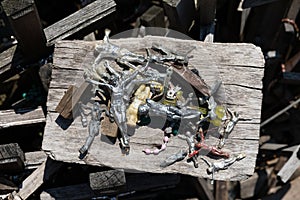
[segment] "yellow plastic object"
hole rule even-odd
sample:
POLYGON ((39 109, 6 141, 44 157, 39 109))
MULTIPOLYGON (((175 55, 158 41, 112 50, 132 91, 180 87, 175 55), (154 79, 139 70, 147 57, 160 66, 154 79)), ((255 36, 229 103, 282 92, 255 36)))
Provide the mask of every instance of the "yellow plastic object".
POLYGON ((129 106, 126 112, 127 122, 128 125, 131 126, 135 126, 137 121, 138 121, 138 108, 141 104, 145 104, 146 103, 146 99, 151 97, 152 93, 151 95, 150 87, 145 85, 146 84, 141 84, 134 94, 134 97, 132 102, 129 106))
POLYGON ((225 116, 226 112, 226 110, 224 106, 218 105, 217 105, 214 110, 215 114, 216 114, 216 118, 212 120, 210 120, 210 121, 213 125, 218 127, 221 126, 222 122, 222 118, 225 116))

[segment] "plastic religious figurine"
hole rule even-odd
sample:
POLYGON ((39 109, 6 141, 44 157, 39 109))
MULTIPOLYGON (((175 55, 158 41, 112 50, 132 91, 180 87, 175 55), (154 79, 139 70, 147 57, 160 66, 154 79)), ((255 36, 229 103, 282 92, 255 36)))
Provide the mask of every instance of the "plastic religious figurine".
POLYGON ((222 119, 224 124, 222 129, 220 131, 219 129, 220 136, 219 141, 218 148, 223 148, 223 147, 225 144, 225 140, 233 130, 239 119, 239 114, 236 112, 234 112, 227 108, 226 111, 226 117, 222 119))
POLYGON ((195 47, 192 47, 187 53, 183 54, 179 54, 175 52, 174 51, 156 43, 153 43, 152 45, 152 49, 162 54, 163 55, 157 56, 155 56, 153 55, 149 57, 154 61, 158 63, 173 62, 174 64, 185 65, 185 67, 188 63, 189 58, 188 55, 191 51, 195 49, 195 47))
POLYGON ((143 150, 147 155, 150 154, 158 154, 162 151, 166 149, 167 141, 168 143, 168 139, 173 133, 173 135, 177 135, 178 133, 178 129, 180 125, 182 119, 189 119, 198 118, 201 114, 201 112, 193 109, 189 109, 184 107, 180 109, 180 108, 173 106, 169 105, 165 105, 159 102, 156 102, 150 99, 147 99, 145 105, 140 105, 139 110, 140 118, 142 114, 142 117, 154 115, 159 116, 166 117, 166 121, 164 126, 163 128, 164 132, 164 136, 163 143, 159 149, 151 150, 147 149, 143 150))
POLYGON ((179 135, 179 138, 184 139, 185 139, 188 144, 188 154, 189 160, 193 161, 195 169, 196 168, 198 168, 198 163, 197 159, 199 155, 207 155, 217 157, 228 158, 229 154, 213 146, 206 143, 205 142, 204 135, 203 131, 201 127, 197 128, 198 127, 190 123, 186 124, 190 127, 190 130, 187 130, 183 136, 183 134, 179 135), (192 134, 191 130, 192 131, 197 133, 196 134, 192 134))
MULTIPOLYGON (((86 140, 85 143, 79 150, 81 157, 86 155, 94 139, 99 133, 101 117, 102 113, 106 110, 101 108, 99 103, 97 102, 95 102, 91 108, 83 104, 80 104, 80 109, 89 109, 90 111, 91 119, 88 125, 88 131, 89 135, 86 140)), ((87 121, 83 110, 81 110, 82 124, 85 128, 87 125, 87 121)))
POLYGON ((109 115, 110 119, 116 122, 120 131, 121 135, 121 146, 127 154, 130 148, 129 143, 129 137, 127 133, 127 128, 126 109, 131 95, 128 89, 129 85, 139 82, 144 82, 140 80, 135 79, 139 73, 146 71, 148 67, 149 62, 143 67, 141 67, 129 74, 124 73, 120 74, 111 68, 107 62, 106 67, 109 71, 113 73, 110 78, 109 82, 101 82, 93 80, 86 76, 86 81, 95 85, 107 87, 110 91, 110 104, 109 115))
POLYGON ((141 64, 145 62, 146 60, 144 56, 133 53, 126 49, 111 43, 109 39, 110 30, 106 28, 105 33, 105 35, 101 44, 96 45, 95 50, 96 56, 97 56, 94 62, 93 67, 94 69, 100 63, 102 59, 107 58, 113 58, 117 60, 122 63, 124 61, 128 62, 132 62, 141 64))
POLYGON ((212 174, 212 180, 214 180, 214 173, 220 170, 224 170, 226 169, 235 162, 238 161, 239 161, 246 157, 246 154, 242 153, 239 153, 241 154, 231 156, 230 158, 218 161, 212 162, 208 161, 206 158, 202 157, 200 158, 203 160, 207 163, 209 167, 207 168, 207 172, 208 174, 212 174))

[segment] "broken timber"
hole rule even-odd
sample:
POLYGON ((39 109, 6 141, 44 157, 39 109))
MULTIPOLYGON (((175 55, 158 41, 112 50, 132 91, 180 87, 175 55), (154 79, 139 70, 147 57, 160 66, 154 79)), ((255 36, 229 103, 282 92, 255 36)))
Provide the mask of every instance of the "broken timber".
POLYGON ((1 110, 0 113, 0 130, 4 128, 8 128, 8 127, 25 125, 32 124, 43 123, 47 120, 45 120, 45 116, 41 107, 39 107, 31 111, 21 114, 22 113, 17 113, 13 110, 12 109, 8 110, 1 110))
POLYGON ((21 187, 18 192, 19 193, 13 194, 12 194, 14 198, 12 199, 26 199, 36 191, 44 182, 49 181, 49 180, 53 175, 62 165, 62 163, 54 161, 49 158, 47 158, 47 160, 42 163, 38 168, 23 181, 21 187))
MULTIPOLYGON (((101 136, 96 137, 86 157, 82 160, 78 158, 78 150, 84 142, 88 134, 88 130, 82 126, 78 116, 65 131, 55 122, 59 114, 55 110, 60 100, 69 86, 83 83, 83 69, 92 64, 95 58, 93 54, 95 45, 101 41, 88 42, 84 41, 61 41, 56 44, 54 55, 54 66, 47 102, 48 112, 42 149, 51 153, 55 159, 60 161, 111 167, 127 170, 133 170, 157 173, 181 173, 199 177, 212 178, 206 172, 207 165, 199 159, 199 168, 194 168, 192 163, 188 163, 184 160, 165 168, 159 168, 160 163, 168 156, 175 153, 181 148, 187 148, 186 142, 178 137, 171 137, 168 146, 167 150, 156 156, 147 156, 141 151, 145 148, 149 148, 151 144, 161 143, 163 132, 159 129, 151 129, 147 127, 140 127, 130 139, 131 149, 128 156, 122 156, 118 143, 112 144, 101 141, 101 136)), ((260 48, 250 44, 232 44, 204 43, 196 41, 148 36, 144 38, 132 38, 113 40, 111 42, 133 51, 137 51, 146 47, 150 47, 155 42, 172 49, 184 52, 192 46, 196 47, 191 53, 192 57, 188 64, 199 70, 200 75, 209 86, 213 86, 218 73, 224 84, 226 96, 225 104, 240 114, 241 119, 227 140, 224 150, 233 154, 243 152, 247 154, 246 158, 230 166, 228 170, 221 170, 214 175, 216 180, 241 180, 245 179, 253 174, 258 151, 258 147, 262 94, 262 81, 264 65, 264 60, 260 48)), ((206 141, 212 145, 217 144, 217 138, 209 137, 206 141)))
POLYGON ((25 159, 23 151, 21 149, 17 143, 10 143, 12 144, 8 144, 0 145, 0 171, 3 172, 8 172, 13 173, 22 171, 24 167, 24 161, 25 159))
POLYGON ((109 22, 108 17, 111 17, 116 10, 116 3, 112 0, 97 0, 91 3, 83 8, 65 18, 46 28, 44 30, 47 40, 47 42, 51 44, 55 43, 55 41, 62 40, 75 34, 81 34, 81 36, 85 36, 95 28, 99 28, 99 23, 102 27, 109 22))

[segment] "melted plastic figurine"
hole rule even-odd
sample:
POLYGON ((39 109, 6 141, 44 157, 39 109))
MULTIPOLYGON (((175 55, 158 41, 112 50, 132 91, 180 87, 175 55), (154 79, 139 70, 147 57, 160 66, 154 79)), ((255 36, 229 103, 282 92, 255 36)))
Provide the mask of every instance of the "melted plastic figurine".
POLYGON ((160 164, 160 167, 164 167, 163 168, 171 165, 174 164, 174 163, 182 160, 186 157, 188 152, 186 150, 182 150, 182 149, 180 150, 175 154, 168 157, 160 164))
POLYGON ((156 149, 152 151, 148 149, 143 150, 147 154, 158 154, 162 151, 166 149, 166 145, 168 141, 166 138, 170 138, 171 134, 176 135, 178 134, 178 129, 180 125, 182 119, 191 119, 199 117, 202 113, 198 111, 197 110, 184 108, 181 109, 177 107, 169 105, 165 105, 161 103, 153 101, 154 100, 148 99, 147 100, 145 105, 141 105, 139 109, 140 113, 139 114, 143 116, 148 115, 149 115, 150 110, 151 112, 150 117, 152 114, 160 116, 165 116, 166 120, 165 124, 163 128, 164 132, 164 138, 163 142, 164 142, 159 149, 156 149))
MULTIPOLYGON (((85 109, 89 109, 90 111, 91 119, 88 125, 88 129, 89 135, 86 140, 84 145, 79 149, 79 151, 81 155, 82 156, 86 155, 94 139, 99 133, 101 117, 102 113, 106 110, 101 108, 99 103, 97 102, 95 102, 91 108, 83 104, 80 104, 81 109, 85 109)), ((87 121, 85 116, 82 110, 81 113, 82 120, 82 124, 85 128, 87 125, 87 121)))
POLYGON ((135 83, 144 82, 143 81, 135 79, 139 73, 146 71, 148 67, 149 62, 143 67, 139 68, 132 73, 127 76, 124 73, 121 75, 114 71, 107 63, 106 67, 113 73, 109 82, 107 83, 92 80, 88 77, 86 77, 86 81, 99 86, 103 86, 107 87, 110 91, 110 104, 109 117, 117 124, 121 134, 121 147, 128 153, 130 148, 129 143, 129 137, 127 133, 127 127, 126 110, 131 94, 128 90, 128 86, 135 83))
POLYGON ((98 54, 93 65, 93 69, 94 67, 95 69, 102 59, 107 58, 113 58, 117 60, 122 63, 123 61, 139 63, 140 64, 144 63, 146 60, 144 56, 133 53, 126 49, 111 43, 109 40, 110 29, 106 29, 105 31, 105 35, 103 39, 103 43, 96 45, 95 49, 95 53, 98 54))
POLYGON ((139 87, 136 91, 133 96, 133 100, 131 104, 129 106, 126 112, 127 120, 127 124, 130 126, 136 126, 136 124, 138 121, 138 109, 141 104, 145 104, 146 103, 146 99, 151 98, 152 94, 151 91, 150 86, 146 85, 147 84, 143 84, 139 86, 139 87))
POLYGON ((239 119, 239 114, 235 112, 233 112, 229 109, 227 107, 226 112, 227 114, 225 119, 223 119, 224 126, 223 124, 223 129, 219 131, 220 135, 218 147, 218 148, 222 149, 225 144, 225 140, 233 130, 239 119))
POLYGON ((172 88, 168 89, 163 100, 162 99, 162 104, 174 106, 178 107, 182 104, 179 103, 180 99, 182 102, 182 93, 184 92, 182 92, 180 87, 178 86, 174 86, 176 87, 170 87, 172 88))
POLYGON ((187 66, 188 64, 189 59, 188 55, 191 51, 195 49, 195 47, 191 48, 186 54, 182 55, 179 54, 174 52, 174 51, 156 43, 153 43, 152 45, 152 49, 162 54, 161 56, 153 56, 155 55, 150 56, 152 60, 158 63, 173 62, 174 64, 178 64, 187 66))
POLYGON ((209 167, 207 168, 207 172, 208 174, 212 174, 212 182, 214 179, 214 173, 220 170, 224 170, 226 169, 235 162, 241 160, 246 157, 246 154, 242 153, 239 154, 234 156, 231 156, 230 158, 219 161, 213 162, 209 162, 206 158, 202 157, 200 158, 205 161, 209 167))
POLYGON ((188 124, 190 127, 192 131, 196 131, 196 134, 192 134, 189 130, 185 132, 185 135, 180 135, 180 138, 185 139, 187 142, 189 147, 189 151, 188 156, 191 161, 193 161, 195 169, 196 168, 198 168, 198 163, 197 159, 199 155, 207 154, 213 156, 225 158, 229 158, 229 154, 226 152, 222 151, 215 147, 207 144, 206 142, 205 144, 204 134, 202 128, 200 127, 198 131, 196 126, 192 124, 188 124))
POLYGON ((207 114, 203 119, 202 117, 202 121, 207 121, 214 125, 214 126, 219 127, 218 130, 219 135, 220 133, 218 147, 219 149, 223 148, 225 144, 225 140, 233 130, 239 119, 239 114, 235 112, 232 112, 230 109, 216 103, 212 95, 207 102, 208 104, 208 110, 207 114))

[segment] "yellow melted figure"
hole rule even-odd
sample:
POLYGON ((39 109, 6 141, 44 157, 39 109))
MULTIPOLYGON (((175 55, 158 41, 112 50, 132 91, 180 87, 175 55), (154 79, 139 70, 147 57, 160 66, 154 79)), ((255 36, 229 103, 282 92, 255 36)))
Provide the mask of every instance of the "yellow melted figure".
POLYGON ((136 91, 134 95, 134 98, 132 102, 129 106, 127 110, 126 117, 127 115, 127 124, 130 126, 135 126, 137 121, 138 121, 138 108, 141 104, 145 104, 146 103, 146 99, 151 97, 151 94, 150 87, 145 85, 146 84, 142 84, 136 91))
POLYGON ((214 114, 215 112, 216 116, 215 118, 210 120, 211 123, 215 126, 220 127, 222 124, 222 120, 226 114, 226 110, 224 106, 218 105, 214 108, 214 114))
POLYGON ((163 88, 162 84, 159 83, 154 81, 151 81, 150 84, 141 84, 138 89, 134 93, 132 102, 129 106, 126 112, 127 120, 127 125, 130 126, 134 127, 138 121, 138 110, 139 106, 146 103, 146 99, 149 99, 163 92, 163 88))

